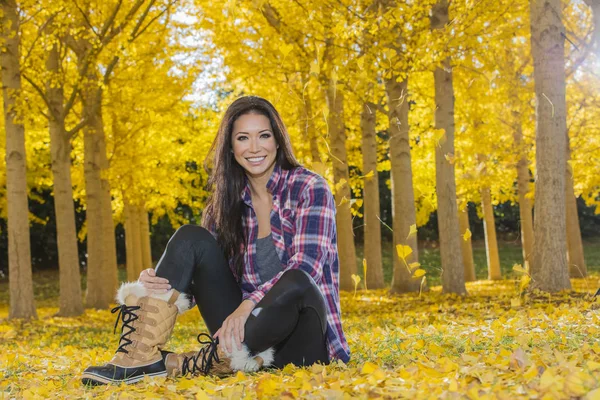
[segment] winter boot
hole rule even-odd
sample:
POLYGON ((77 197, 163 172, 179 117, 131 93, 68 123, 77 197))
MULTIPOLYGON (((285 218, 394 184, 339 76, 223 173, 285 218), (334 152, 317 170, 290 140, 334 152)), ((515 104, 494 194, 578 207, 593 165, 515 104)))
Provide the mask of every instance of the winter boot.
POLYGON ((118 291, 116 299, 119 306, 112 309, 112 313, 118 312, 115 331, 121 319, 122 328, 119 346, 113 358, 106 365, 88 367, 83 373, 82 382, 87 385, 97 385, 115 383, 133 383, 141 380, 146 376, 166 376, 167 372, 160 349, 165 345, 173 330, 177 315, 186 311, 190 308, 191 302, 186 296, 173 289, 163 294, 150 293, 140 282, 124 283, 118 291))
POLYGON ((272 364, 274 357, 274 349, 271 348, 260 353, 255 356, 251 356, 250 352, 246 345, 242 343, 242 350, 239 350, 234 347, 232 354, 222 350, 218 345, 218 339, 216 340, 206 333, 200 333, 197 339, 200 344, 205 345, 197 352, 188 352, 179 354, 175 353, 165 353, 165 363, 167 371, 167 375, 171 377, 182 376, 189 374, 195 375, 199 374, 223 377, 232 374, 236 371, 253 372, 272 364))

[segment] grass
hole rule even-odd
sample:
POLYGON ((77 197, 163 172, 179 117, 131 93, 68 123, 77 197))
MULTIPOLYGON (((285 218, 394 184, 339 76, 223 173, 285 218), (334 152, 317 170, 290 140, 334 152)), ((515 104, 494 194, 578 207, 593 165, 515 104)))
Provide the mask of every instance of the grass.
MULTIPOLYGON (((34 295, 38 306, 56 307, 59 293, 58 274, 56 270, 41 270, 34 272, 34 295)), ((419 257, 421 267, 427 271, 428 286, 440 285, 441 264, 439 247, 428 246, 420 248, 419 257)), ((522 264, 522 255, 520 245, 508 242, 499 243, 499 252, 502 276, 506 278, 514 278, 518 276, 512 271, 513 264, 522 264)), ((589 273, 600 273, 600 240, 584 242, 584 252, 589 273)), ((487 280, 487 265, 485 247, 484 242, 473 242, 473 253, 477 280, 487 280)), ((385 283, 391 284, 393 270, 392 263, 392 242, 383 243, 383 250, 382 259, 385 283)), ((4 277, 0 282, 0 304, 8 304, 8 280, 4 277)), ((363 247, 361 243, 357 243, 356 251, 358 275, 363 278, 362 264, 363 254, 363 247)), ((119 269, 119 280, 124 282, 127 273, 122 265, 119 269)), ((81 282, 83 292, 86 287, 86 276, 82 274, 81 282)))
MULTIPOLYGON (((440 285, 441 267, 440 251, 438 246, 421 246, 419 250, 419 260, 421 267, 427 271, 427 281, 430 286, 440 285)), ((512 270, 514 264, 523 264, 523 258, 520 243, 508 242, 499 242, 499 253, 501 272, 503 277, 510 278, 516 277, 512 270)), ((483 241, 473 241, 473 255, 477 280, 484 280, 488 278, 487 263, 485 245, 483 241)), ((584 242, 584 255, 589 273, 600 272, 600 241, 597 240, 584 242)), ((385 242, 381 245, 383 249, 382 260, 385 281, 388 285, 391 283, 393 271, 392 261, 392 252, 393 246, 391 242, 385 242)), ((364 248, 362 243, 357 243, 356 249, 358 274, 363 279, 362 263, 364 252, 364 248)))

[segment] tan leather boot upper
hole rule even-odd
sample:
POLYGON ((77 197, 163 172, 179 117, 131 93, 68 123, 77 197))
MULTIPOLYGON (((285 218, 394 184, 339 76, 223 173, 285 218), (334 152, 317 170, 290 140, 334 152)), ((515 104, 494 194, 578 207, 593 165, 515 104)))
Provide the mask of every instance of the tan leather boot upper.
POLYGON ((174 290, 170 300, 166 301, 146 296, 138 299, 135 294, 129 294, 125 300, 125 306, 130 307, 141 307, 131 312, 135 316, 129 318, 134 320, 126 324, 132 327, 131 333, 127 335, 128 327, 124 325, 123 334, 118 348, 123 348, 127 352, 117 352, 109 363, 127 368, 151 364, 161 359, 160 349, 164 346, 172 333, 178 313, 178 309, 174 303, 179 293, 174 290))

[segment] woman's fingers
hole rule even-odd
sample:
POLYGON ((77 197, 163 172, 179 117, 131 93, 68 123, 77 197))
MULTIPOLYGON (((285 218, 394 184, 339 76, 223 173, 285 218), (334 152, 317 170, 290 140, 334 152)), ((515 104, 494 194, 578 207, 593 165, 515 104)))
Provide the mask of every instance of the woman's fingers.
POLYGON ((241 350, 241 346, 240 323, 241 322, 239 318, 236 318, 234 322, 233 333, 233 334, 235 341, 235 346, 237 350, 241 350))
MULTIPOLYGON (((168 283, 168 280, 164 278, 153 276, 151 276, 148 270, 144 270, 141 274, 139 280, 143 285, 146 288, 156 293, 164 293, 171 289, 171 287, 168 283)), ((154 270, 149 270, 153 273, 154 273, 154 270)))
POLYGON ((245 321, 242 321, 240 325, 240 344, 244 341, 245 337, 244 335, 245 333, 245 321))
POLYGON ((227 351, 225 352, 231 353, 230 347, 229 343, 231 335, 230 334, 230 322, 227 318, 220 329, 221 330, 220 339, 220 343, 222 347, 227 351))

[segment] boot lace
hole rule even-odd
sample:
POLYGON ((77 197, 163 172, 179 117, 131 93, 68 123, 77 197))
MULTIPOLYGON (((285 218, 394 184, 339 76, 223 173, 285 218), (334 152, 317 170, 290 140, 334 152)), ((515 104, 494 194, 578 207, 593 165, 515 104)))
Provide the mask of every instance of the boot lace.
POLYGON ((120 319, 122 322, 122 332, 120 340, 120 344, 116 352, 120 352, 128 354, 128 350, 124 348, 134 342, 127 336, 136 331, 136 329, 130 324, 139 318, 134 311, 135 311, 141 308, 140 306, 128 306, 124 304, 111 309, 111 313, 118 313, 115 324, 113 333, 116 333, 117 327, 120 319), (126 333, 125 328, 129 329, 126 333))
POLYGON ((195 355, 190 357, 184 356, 182 370, 182 374, 186 375, 188 372, 194 374, 198 371, 205 375, 208 374, 214 362, 219 363, 220 361, 217 350, 218 342, 218 338, 216 339, 206 333, 202 333, 198 335, 197 339, 200 344, 204 345, 195 355), (207 340, 202 340, 203 336, 207 338, 207 340))

